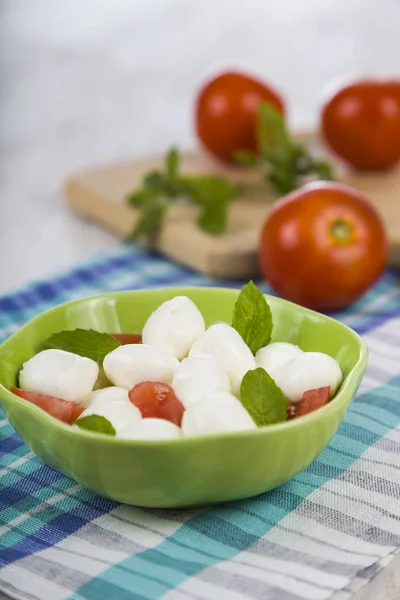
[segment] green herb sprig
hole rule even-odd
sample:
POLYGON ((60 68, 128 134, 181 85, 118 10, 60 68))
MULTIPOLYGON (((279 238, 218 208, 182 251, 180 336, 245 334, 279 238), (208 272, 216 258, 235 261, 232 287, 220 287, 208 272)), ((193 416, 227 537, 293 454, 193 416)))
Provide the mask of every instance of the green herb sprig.
POLYGON ((268 103, 262 102, 259 107, 256 131, 258 148, 257 154, 244 150, 238 151, 235 155, 236 161, 244 166, 257 168, 276 194, 282 196, 298 188, 311 179, 333 180, 334 176, 331 164, 327 161, 314 157, 306 146, 293 140, 285 123, 284 117, 275 107, 268 103))
POLYGON ((200 211, 197 223, 202 230, 211 235, 216 235, 225 231, 229 204, 238 195, 240 190, 238 186, 219 176, 208 175, 200 176, 183 176, 180 172, 180 157, 177 149, 173 148, 165 154, 164 171, 152 171, 145 176, 140 187, 127 196, 126 201, 132 206, 140 209, 140 215, 133 230, 127 239, 135 241, 144 236, 150 243, 154 243, 168 208, 175 202, 184 202, 193 204, 199 207, 200 211))

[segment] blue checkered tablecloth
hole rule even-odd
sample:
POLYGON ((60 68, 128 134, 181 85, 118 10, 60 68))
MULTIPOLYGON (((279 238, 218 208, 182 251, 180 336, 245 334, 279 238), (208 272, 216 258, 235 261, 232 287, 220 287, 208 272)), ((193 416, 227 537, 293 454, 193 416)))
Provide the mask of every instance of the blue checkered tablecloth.
MULTIPOLYGON (((400 287, 397 273, 387 272, 375 288, 356 305, 335 316, 362 334, 370 349, 370 365, 358 394, 338 432, 326 450, 304 472, 276 490, 251 499, 200 510, 147 510, 119 504, 94 494, 43 464, 23 443, 0 412, 0 590, 20 600, 152 600, 163 598, 170 600, 240 600, 249 599, 294 600, 346 600, 391 560, 400 547, 400 287)), ((0 297, 0 339, 4 339, 34 315, 60 302, 105 291, 179 285, 208 285, 217 283, 139 248, 119 245, 106 254, 49 280, 39 281, 0 297)), ((243 283, 222 281, 217 284, 240 287, 243 283)))

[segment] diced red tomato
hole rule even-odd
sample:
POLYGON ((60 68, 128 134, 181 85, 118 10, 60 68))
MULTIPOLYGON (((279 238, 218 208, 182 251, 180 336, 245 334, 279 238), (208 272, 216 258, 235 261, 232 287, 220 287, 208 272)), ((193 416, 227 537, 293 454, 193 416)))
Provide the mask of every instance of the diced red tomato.
POLYGON ((173 389, 167 384, 156 382, 142 382, 133 387, 129 393, 130 401, 141 411, 143 418, 157 418, 167 420, 179 426, 180 426, 184 410, 183 406, 176 396, 173 389))
POLYGON ((37 406, 55 418, 63 422, 71 424, 73 422, 80 416, 84 409, 69 401, 39 393, 28 391, 15 387, 11 387, 10 391, 16 395, 37 406))
POLYGON ((318 409, 325 405, 329 402, 330 398, 330 387, 326 386, 321 388, 310 390, 303 393, 302 399, 296 407, 296 417, 305 415, 318 409))
POLYGON ((114 333, 109 334, 109 335, 121 343, 121 345, 132 344, 138 344, 142 343, 142 338, 141 334, 132 334, 114 333))

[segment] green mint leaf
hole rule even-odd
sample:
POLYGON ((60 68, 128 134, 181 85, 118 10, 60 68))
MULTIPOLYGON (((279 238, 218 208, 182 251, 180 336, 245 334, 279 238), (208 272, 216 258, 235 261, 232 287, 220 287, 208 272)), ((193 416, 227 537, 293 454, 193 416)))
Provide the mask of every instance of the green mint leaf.
POLYGON ((182 178, 182 182, 186 183, 188 193, 200 204, 209 204, 219 202, 228 202, 237 196, 239 190, 237 185, 234 184, 219 176, 191 176, 182 178))
POLYGON ((256 132, 259 150, 261 154, 273 151, 279 154, 287 154, 291 147, 292 143, 282 114, 274 105, 262 101, 259 107, 257 126, 256 132))
POLYGON ((212 235, 217 235, 224 232, 226 229, 226 225, 228 213, 228 208, 229 204, 226 202, 220 202, 203 206, 201 213, 197 220, 198 226, 204 231, 212 235))
POLYGON ((156 193, 161 194, 164 192, 166 181, 165 175, 157 171, 152 171, 145 176, 143 181, 144 187, 156 193))
POLYGON ((177 177, 179 168, 180 159, 178 151, 176 148, 172 147, 166 154, 165 159, 165 169, 168 176, 173 179, 177 177))
POLYGON ((307 175, 311 173, 314 167, 314 163, 312 158, 310 154, 307 149, 302 146, 298 145, 294 145, 292 149, 291 156, 292 160, 291 161, 295 170, 298 175, 307 175))
POLYGON ((258 106, 258 118, 256 124, 256 133, 258 153, 259 154, 257 163, 263 171, 265 180, 278 195, 284 195, 300 187, 305 180, 316 179, 334 179, 332 167, 328 162, 315 159, 306 146, 298 143, 293 139, 285 123, 284 117, 276 107, 271 104, 263 102, 258 106))
POLYGON ((70 352, 92 359, 101 365, 106 355, 120 345, 118 341, 106 333, 97 332, 93 330, 76 329, 74 330, 68 330, 59 332, 52 335, 47 339, 44 345, 49 349, 58 349, 70 352))
POLYGON ((287 402, 281 390, 276 384, 269 374, 263 368, 258 368, 247 372, 242 381, 240 389, 240 400, 255 422, 259 426, 269 425, 285 421, 287 417, 287 402))
POLYGON ((314 166, 314 170, 319 177, 320 179, 327 180, 334 180, 335 178, 332 166, 328 161, 320 160, 315 160, 313 166, 314 166))
POLYGON ((238 186, 231 183, 221 177, 215 176, 209 176, 199 177, 193 176, 184 178, 183 177, 182 182, 187 188, 186 194, 190 195, 191 199, 197 203, 201 208, 201 212, 197 222, 200 228, 208 233, 213 235, 221 233, 225 231, 229 204, 237 195, 240 192, 238 186))
POLYGON ((249 283, 243 286, 235 305, 232 323, 232 327, 236 329, 246 343, 254 354, 261 348, 270 343, 273 323, 270 307, 262 293, 251 280, 249 283))
POLYGON ((156 199, 143 206, 141 214, 133 230, 128 239, 132 240, 136 240, 141 237, 146 237, 152 243, 153 243, 160 229, 165 212, 167 208, 167 202, 162 199, 156 199))
POLYGON ((276 192, 281 195, 285 195, 296 189, 297 185, 295 184, 293 176, 287 174, 283 169, 282 171, 276 170, 268 173, 266 178, 276 192))
POLYGON ((183 177, 179 175, 179 166, 180 160, 179 153, 174 147, 165 154, 164 165, 165 172, 153 171, 144 176, 141 187, 127 196, 126 200, 130 205, 140 208, 140 215, 133 230, 127 237, 125 241, 134 241, 145 235, 153 244, 158 233, 167 208, 174 201, 184 201, 198 205, 201 209, 197 224, 205 231, 211 234, 217 234, 225 231, 229 202, 239 194, 240 188, 222 177, 214 176, 197 176, 183 177))
POLYGON ((88 430, 96 432, 115 436, 116 432, 110 421, 103 416, 93 414, 81 418, 76 420, 73 424, 76 425, 82 429, 88 430))
POLYGON ((253 153, 249 151, 245 150, 239 150, 234 152, 234 159, 237 163, 247 167, 253 167, 257 165, 257 156, 253 153))
POLYGON ((144 205, 150 201, 155 199, 158 195, 158 193, 151 189, 146 187, 143 187, 133 192, 126 197, 126 202, 132 206, 136 207, 140 207, 144 205))

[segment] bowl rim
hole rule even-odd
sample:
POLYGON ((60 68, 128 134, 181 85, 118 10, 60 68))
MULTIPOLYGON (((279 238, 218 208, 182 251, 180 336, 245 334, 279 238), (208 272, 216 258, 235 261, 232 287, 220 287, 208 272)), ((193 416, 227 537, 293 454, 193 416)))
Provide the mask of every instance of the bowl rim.
MULTIPOLYGON (((250 430, 231 432, 225 432, 214 434, 169 440, 140 440, 119 438, 105 434, 91 431, 72 426, 56 419, 40 408, 15 395, 0 382, 1 393, 7 397, 9 402, 36 416, 40 420, 42 425, 50 427, 74 438, 78 436, 90 441, 116 445, 123 447, 152 447, 156 448, 186 446, 222 439, 229 440, 240 438, 250 438, 257 436, 276 434, 283 431, 297 429, 312 423, 317 423, 327 418, 347 402, 347 392, 350 391, 357 379, 361 378, 366 367, 368 358, 368 347, 360 335, 347 325, 329 316, 273 295, 263 293, 268 302, 286 304, 310 316, 315 315, 326 320, 334 322, 349 333, 357 342, 360 353, 357 362, 342 382, 338 392, 328 404, 308 414, 298 418, 250 430)), ((200 290, 228 293, 234 292, 239 294, 240 290, 236 288, 216 286, 168 286, 130 290, 112 291, 67 301, 56 305, 34 316, 0 344, 0 354, 29 328, 32 324, 61 309, 89 301, 133 295, 150 292, 155 293, 167 291, 172 294, 182 292, 188 293, 200 290)))

